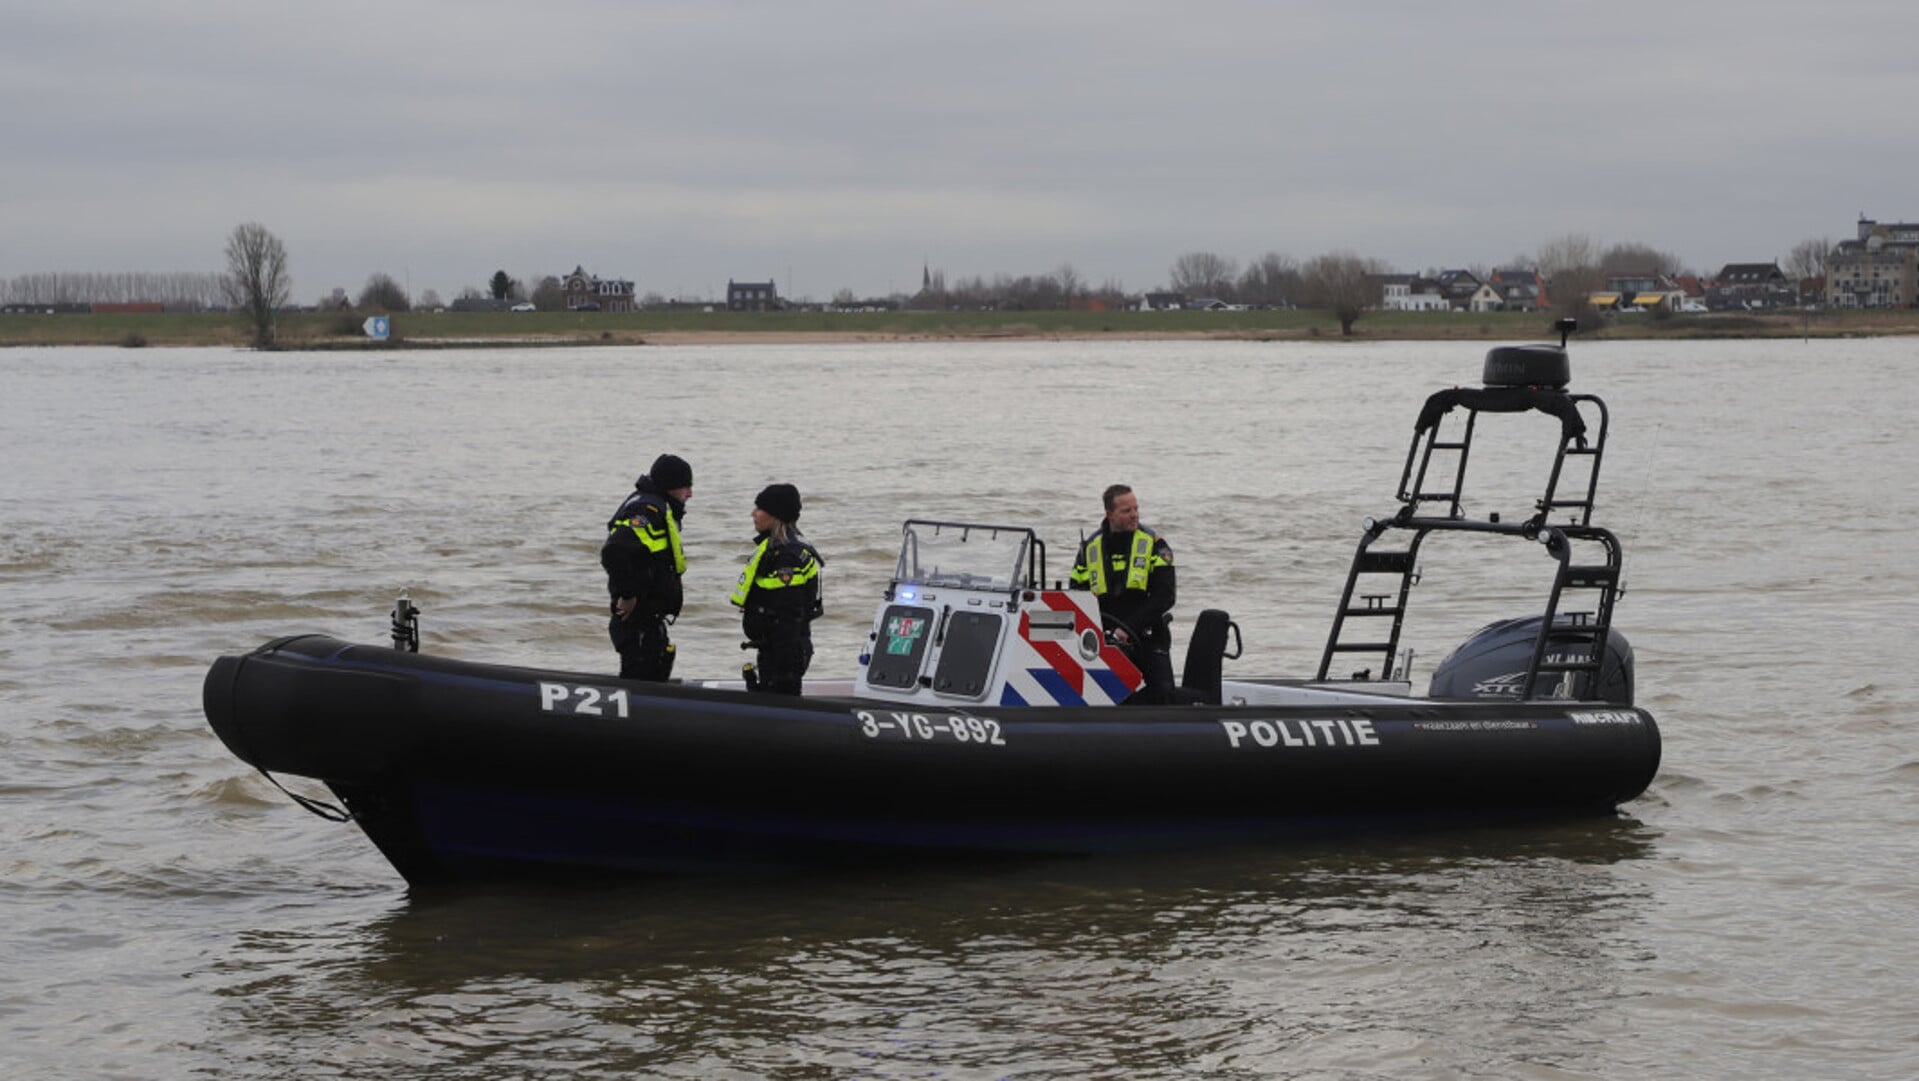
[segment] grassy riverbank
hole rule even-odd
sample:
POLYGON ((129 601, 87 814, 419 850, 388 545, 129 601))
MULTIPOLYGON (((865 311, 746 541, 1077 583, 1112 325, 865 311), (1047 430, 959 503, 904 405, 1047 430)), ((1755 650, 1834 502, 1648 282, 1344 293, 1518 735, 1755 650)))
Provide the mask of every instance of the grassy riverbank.
MULTIPOLYGON (((1170 312, 886 312, 864 313, 780 312, 491 313, 417 312, 393 314, 391 347, 733 343, 739 342, 1042 339, 1139 339, 1306 340, 1340 338, 1338 323, 1325 313, 1309 311, 1170 312)), ((228 313, 0 315, 0 347, 73 345, 244 346, 250 338, 239 317, 228 313)), ((1602 326, 1580 332, 1585 338, 1833 337, 1919 335, 1919 310, 1772 314, 1615 315, 1602 326)), ((1375 312, 1357 323, 1354 338, 1362 340, 1517 340, 1550 338, 1551 314, 1375 312)), ((361 316, 336 313, 288 313, 281 325, 282 346, 292 349, 377 348, 357 331, 361 316)))

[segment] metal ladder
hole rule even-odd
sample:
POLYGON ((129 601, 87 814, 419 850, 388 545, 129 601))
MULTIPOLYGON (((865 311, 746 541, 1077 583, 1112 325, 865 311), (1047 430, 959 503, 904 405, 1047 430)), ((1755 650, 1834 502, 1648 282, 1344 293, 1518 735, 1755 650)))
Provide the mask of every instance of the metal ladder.
POLYGON ((1570 525, 1549 527, 1540 539, 1559 564, 1523 690, 1523 698, 1541 697, 1546 691, 1557 697, 1576 697, 1581 689, 1577 676, 1587 677, 1583 688, 1588 695, 1596 695, 1607 648, 1614 604, 1620 592, 1621 548, 1612 532, 1599 527, 1570 525), (1567 624, 1555 626, 1567 593, 1581 591, 1593 594, 1591 611, 1569 611, 1567 624), (1599 549, 1600 559, 1574 562, 1575 546, 1599 549), (1591 636, 1583 657, 1569 648, 1568 638, 1591 636), (1557 632, 1563 652, 1552 653, 1551 637, 1557 632))
MULTIPOLYGON (((1479 409, 1462 404, 1463 422, 1445 416, 1430 429, 1414 432, 1396 494, 1401 509, 1390 519, 1368 519, 1354 555, 1318 671, 1318 680, 1330 679, 1336 657, 1373 658, 1381 679, 1392 679, 1411 588, 1419 580, 1418 555, 1421 544, 1432 532, 1461 531, 1511 535, 1540 542, 1559 564, 1522 692, 1527 699, 1574 689, 1581 673, 1593 689, 1604 661, 1614 603, 1620 590, 1621 548, 1610 531, 1590 525, 1609 423, 1605 402, 1591 394, 1566 394, 1586 424, 1585 434, 1562 432, 1548 480, 1531 518, 1521 524, 1466 517, 1461 505, 1479 409), (1590 612, 1568 613, 1568 623, 1556 625, 1564 601, 1583 592, 1595 594, 1590 612), (1575 636, 1592 641, 1582 657, 1549 649, 1556 633, 1561 645, 1576 627, 1575 636), (1395 529, 1411 533, 1403 548, 1378 551, 1375 544, 1395 529), (1573 561, 1594 547, 1599 554, 1573 561)), ((1355 679, 1375 679, 1369 666, 1349 674, 1355 679)))

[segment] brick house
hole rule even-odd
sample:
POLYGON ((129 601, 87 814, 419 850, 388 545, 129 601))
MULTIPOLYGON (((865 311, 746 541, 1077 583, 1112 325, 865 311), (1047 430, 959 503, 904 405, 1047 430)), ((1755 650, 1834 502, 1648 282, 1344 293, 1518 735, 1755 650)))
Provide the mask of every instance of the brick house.
POLYGON ((1531 312, 1548 309, 1551 305, 1545 280, 1536 269, 1495 269, 1492 273, 1490 283, 1499 294, 1503 311, 1531 312))
MULTIPOLYGON (((1481 297, 1481 291, 1487 284, 1469 270, 1463 269, 1444 269, 1437 274, 1436 279, 1451 308, 1460 311, 1489 310, 1475 306, 1475 298, 1481 297)), ((1494 295, 1488 294, 1488 300, 1492 300, 1494 295)))
POLYGON ((778 295, 774 281, 752 282, 737 282, 728 280, 726 306, 729 311, 767 311, 782 310, 785 305, 778 295))
POLYGON ((1706 292, 1706 305, 1711 311, 1752 310, 1794 307, 1800 303, 1798 287, 1775 262, 1765 263, 1726 264, 1706 292))
POLYGON ((562 280, 565 308, 570 311, 591 310, 626 312, 636 310, 635 283, 629 280, 603 279, 587 273, 577 264, 575 270, 562 280))

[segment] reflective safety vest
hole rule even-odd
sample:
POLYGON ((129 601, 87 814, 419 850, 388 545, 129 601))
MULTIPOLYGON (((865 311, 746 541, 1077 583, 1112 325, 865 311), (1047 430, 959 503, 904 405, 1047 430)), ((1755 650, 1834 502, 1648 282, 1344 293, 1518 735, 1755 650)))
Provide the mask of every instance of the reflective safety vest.
MULTIPOLYGON (((1125 569, 1124 589, 1146 591, 1151 571, 1168 564, 1153 551, 1160 539, 1142 526, 1135 530, 1129 555, 1114 554, 1111 570, 1125 569)), ((1086 584, 1095 595, 1104 595, 1108 588, 1108 572, 1104 550, 1105 530, 1096 533, 1086 544, 1083 563, 1075 567, 1073 576, 1076 584, 1086 584)))
POLYGON ((802 540, 794 539, 787 542, 803 552, 804 558, 799 568, 784 569, 784 573, 770 570, 764 575, 759 574, 759 567, 770 551, 771 537, 761 540, 742 572, 730 599, 735 606, 744 607, 753 588, 771 590, 805 586, 814 582, 821 572, 821 563, 815 550, 802 540))
POLYGON ((675 518, 667 504, 656 496, 644 496, 641 506, 655 506, 659 508, 659 517, 664 523, 664 528, 644 516, 636 515, 630 518, 616 519, 610 523, 609 532, 619 528, 629 528, 649 552, 656 554, 670 549, 675 572, 684 575, 686 566, 681 539, 675 518))

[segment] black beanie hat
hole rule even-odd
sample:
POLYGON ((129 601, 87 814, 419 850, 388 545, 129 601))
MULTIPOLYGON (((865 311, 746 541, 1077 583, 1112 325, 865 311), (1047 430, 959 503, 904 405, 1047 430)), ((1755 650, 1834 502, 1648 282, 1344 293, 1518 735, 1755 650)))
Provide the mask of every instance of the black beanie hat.
POLYGON ((766 486, 756 497, 755 506, 783 522, 792 523, 800 517, 802 507, 800 493, 794 485, 785 483, 777 483, 766 486))
POLYGON ((693 478, 690 466, 683 458, 670 454, 661 454, 653 463, 649 471, 649 475, 657 487, 665 491, 692 486, 693 478))

